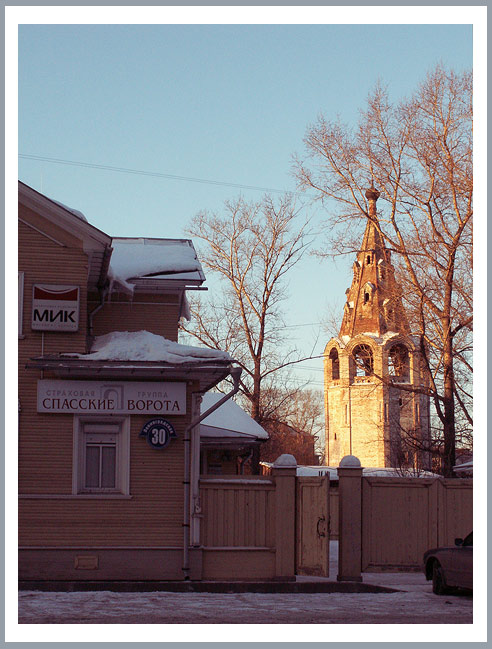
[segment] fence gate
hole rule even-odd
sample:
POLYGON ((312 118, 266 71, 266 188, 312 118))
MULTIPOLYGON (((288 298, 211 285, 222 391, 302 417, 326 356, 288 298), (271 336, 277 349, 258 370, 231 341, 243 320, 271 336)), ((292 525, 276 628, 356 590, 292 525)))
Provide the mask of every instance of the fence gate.
POLYGON ((329 550, 330 528, 329 493, 329 477, 325 476, 319 477, 297 477, 296 482, 296 574, 302 575, 329 576, 329 550))

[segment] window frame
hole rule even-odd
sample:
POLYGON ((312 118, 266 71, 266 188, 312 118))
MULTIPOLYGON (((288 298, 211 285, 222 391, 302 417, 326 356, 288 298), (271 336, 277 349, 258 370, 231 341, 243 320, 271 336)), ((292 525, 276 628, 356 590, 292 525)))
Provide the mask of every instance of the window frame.
POLYGON ((117 496, 130 494, 130 417, 79 416, 75 414, 74 419, 72 489, 73 495, 88 496, 117 496), (102 439, 106 436, 115 436, 115 487, 86 487, 86 450, 89 442, 87 435, 98 436, 102 439))

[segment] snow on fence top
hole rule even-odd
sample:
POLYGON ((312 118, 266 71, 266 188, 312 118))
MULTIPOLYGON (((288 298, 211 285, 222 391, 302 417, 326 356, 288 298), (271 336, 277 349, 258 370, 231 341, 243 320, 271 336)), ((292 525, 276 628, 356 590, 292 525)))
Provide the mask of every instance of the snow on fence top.
POLYGON ((70 354, 70 356, 96 361, 158 361, 172 364, 181 363, 196 363, 206 361, 232 361, 230 355, 223 351, 184 345, 171 341, 163 337, 147 331, 131 332, 112 332, 95 338, 90 354, 70 354))
POLYGON ((181 273, 192 273, 192 279, 197 279, 203 281, 204 277, 201 265, 197 258, 195 250, 190 240, 134 238, 113 238, 112 243, 113 250, 108 274, 110 279, 111 289, 118 287, 133 293, 134 285, 128 280, 149 277, 167 276, 171 279, 181 273))

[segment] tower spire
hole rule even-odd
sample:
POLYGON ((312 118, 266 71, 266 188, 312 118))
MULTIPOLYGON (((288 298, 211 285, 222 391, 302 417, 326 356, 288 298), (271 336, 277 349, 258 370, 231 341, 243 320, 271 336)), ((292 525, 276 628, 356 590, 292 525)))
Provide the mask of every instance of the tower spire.
POLYGON ((408 333, 409 329, 401 301, 400 289, 395 280, 390 252, 386 247, 381 233, 377 215, 377 201, 381 193, 372 185, 364 192, 368 202, 367 223, 361 246, 354 263, 352 286, 346 291, 347 297, 339 336, 347 336, 351 338, 360 333, 370 333, 380 336, 389 331, 408 333))

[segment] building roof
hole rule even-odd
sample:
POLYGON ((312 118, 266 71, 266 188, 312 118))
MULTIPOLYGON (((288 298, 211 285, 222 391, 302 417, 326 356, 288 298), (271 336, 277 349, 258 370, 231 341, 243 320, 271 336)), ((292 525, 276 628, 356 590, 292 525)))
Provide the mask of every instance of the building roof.
POLYGON ((370 332, 379 337, 390 331, 408 334, 409 328, 401 300, 400 289, 395 279, 390 253, 385 246, 384 239, 381 233, 376 210, 376 203, 379 193, 372 188, 365 195, 369 200, 369 211, 367 215, 367 223, 360 249, 355 260, 353 278, 351 286, 347 291, 347 295, 343 318, 339 334, 340 338, 347 337, 352 338, 361 333, 370 332))
MULTIPOLYGON (((200 437, 231 438, 236 438, 240 437, 252 440, 264 440, 268 439, 268 433, 239 406, 231 399, 230 399, 204 419, 200 425, 200 437)), ((225 395, 218 393, 212 393, 208 392, 202 396, 201 413, 205 412, 219 401, 225 395)))
POLYGON ((89 262, 88 277, 88 285, 92 288, 102 285, 106 278, 111 251, 111 237, 89 223, 82 213, 47 197, 19 180, 18 185, 18 199, 20 203, 49 221, 59 228, 69 232, 81 241, 84 250, 88 255, 89 262))
POLYGON ((191 240, 185 239, 129 238, 113 238, 112 242, 113 250, 109 272, 110 290, 121 290, 133 294, 135 288, 155 289, 176 286, 187 288, 196 288, 204 282, 205 278, 202 268, 191 240))

